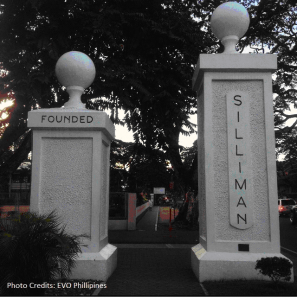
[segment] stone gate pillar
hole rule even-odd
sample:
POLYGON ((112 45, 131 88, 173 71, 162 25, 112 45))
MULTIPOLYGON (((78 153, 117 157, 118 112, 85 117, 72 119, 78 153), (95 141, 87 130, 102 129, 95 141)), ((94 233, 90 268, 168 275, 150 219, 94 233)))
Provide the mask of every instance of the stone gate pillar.
POLYGON ((28 127, 32 128, 33 134, 33 156, 30 211, 41 213, 48 213, 55 210, 66 226, 66 232, 73 234, 85 234, 90 237, 83 240, 87 247, 82 247, 82 253, 78 258, 70 278, 107 280, 116 267, 117 263, 117 251, 116 247, 108 243, 109 182, 109 170, 110 144, 115 135, 115 128, 105 112, 91 110, 87 110, 81 102, 80 98, 85 89, 92 83, 95 77, 95 66, 88 56, 80 52, 73 51, 65 54, 58 60, 56 67, 56 74, 61 84, 66 87, 71 99, 61 108, 33 110, 28 113, 28 127))
POLYGON ((276 165, 271 74, 277 67, 277 59, 276 55, 252 54, 237 54, 234 46, 248 29, 249 17, 244 7, 234 1, 220 5, 214 12, 211 19, 212 30, 225 46, 225 52, 221 54, 201 54, 193 78, 193 89, 198 93, 198 137, 199 227, 200 243, 192 248, 191 256, 192 268, 200 282, 208 280, 258 279, 268 279, 255 270, 256 261, 264 257, 284 257, 280 252, 279 221, 278 217, 276 165))

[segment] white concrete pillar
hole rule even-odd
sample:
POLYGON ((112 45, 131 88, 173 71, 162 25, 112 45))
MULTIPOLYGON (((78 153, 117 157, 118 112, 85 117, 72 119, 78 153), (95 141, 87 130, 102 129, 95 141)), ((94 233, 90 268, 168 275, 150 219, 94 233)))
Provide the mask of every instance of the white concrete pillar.
POLYGON ((255 269, 256 261, 264 257, 276 256, 283 257, 280 253, 279 221, 277 199, 277 184, 271 73, 277 68, 277 59, 276 55, 252 54, 238 54, 235 50, 236 43, 246 32, 249 22, 249 16, 244 7, 234 1, 220 5, 214 13, 211 20, 213 32, 222 40, 225 47, 225 53, 215 55, 201 54, 193 78, 193 87, 198 97, 198 135, 199 227, 200 243, 192 248, 191 258, 193 270, 200 282, 208 280, 257 279, 270 279, 259 274, 255 269))
POLYGON ((56 67, 56 73, 61 84, 66 86, 71 99, 61 108, 51 109, 42 109, 30 111, 28 115, 28 127, 32 128, 33 134, 33 155, 30 211, 41 213, 48 213, 55 210, 66 226, 66 230, 72 234, 85 234, 90 237, 83 240, 87 247, 82 247, 82 253, 78 258, 70 278, 107 280, 117 266, 117 251, 116 247, 108 243, 109 182, 109 170, 110 144, 115 135, 115 128, 105 112, 90 110, 85 109, 80 99, 81 93, 93 82, 95 75, 95 66, 88 56, 79 52, 72 51, 65 54, 58 61, 56 67))

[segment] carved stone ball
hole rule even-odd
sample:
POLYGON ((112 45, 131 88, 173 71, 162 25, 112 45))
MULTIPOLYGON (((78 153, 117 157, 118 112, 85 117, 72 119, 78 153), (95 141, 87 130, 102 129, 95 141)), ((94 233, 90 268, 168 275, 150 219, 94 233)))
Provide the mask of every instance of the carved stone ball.
POLYGON ((245 7, 240 4, 236 2, 226 2, 217 7, 213 13, 211 19, 211 28, 214 34, 217 38, 221 40, 225 37, 230 36, 237 36, 239 39, 244 36, 244 35, 248 29, 250 21, 249 15, 245 7))
POLYGON ((73 86, 78 86, 84 89, 90 86, 94 80, 96 73, 95 66, 92 60, 85 54, 81 52, 75 51, 71 51, 62 55, 56 63, 55 72, 58 79, 61 84, 66 87, 73 86))

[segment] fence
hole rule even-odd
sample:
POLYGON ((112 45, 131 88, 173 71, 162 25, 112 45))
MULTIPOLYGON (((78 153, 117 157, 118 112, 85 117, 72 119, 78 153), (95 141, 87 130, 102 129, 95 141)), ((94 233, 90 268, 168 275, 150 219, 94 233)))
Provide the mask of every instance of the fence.
POLYGON ((0 216, 1 218, 5 218, 13 215, 13 213, 18 211, 21 212, 25 212, 29 210, 30 200, 30 191, 13 191, 10 193, 0 193, 0 216))
POLYGON ((0 193, 0 206, 7 205, 14 205, 18 206, 19 205, 29 205, 30 203, 30 191, 26 190, 22 191, 12 191, 9 193, 0 193))

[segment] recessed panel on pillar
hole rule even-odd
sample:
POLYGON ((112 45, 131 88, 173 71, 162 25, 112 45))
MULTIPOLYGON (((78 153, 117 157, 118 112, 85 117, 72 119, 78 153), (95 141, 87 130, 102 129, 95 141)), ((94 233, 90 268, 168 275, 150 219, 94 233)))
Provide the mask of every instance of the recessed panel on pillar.
POLYGON ((249 108, 250 104, 249 95, 241 91, 233 91, 228 93, 226 97, 227 117, 228 150, 229 183, 229 200, 230 222, 231 225, 239 229, 245 229, 250 228, 253 224, 253 194, 251 190, 252 186, 251 175, 251 156, 250 133, 250 117, 249 108))
POLYGON ((63 216, 63 220, 67 222, 67 229, 70 234, 86 234, 90 236, 91 232, 91 222, 92 184, 92 159, 93 139, 89 138, 49 138, 42 138, 41 153, 42 157, 41 164, 40 208, 43 213, 48 213, 55 209, 59 215, 63 216))

